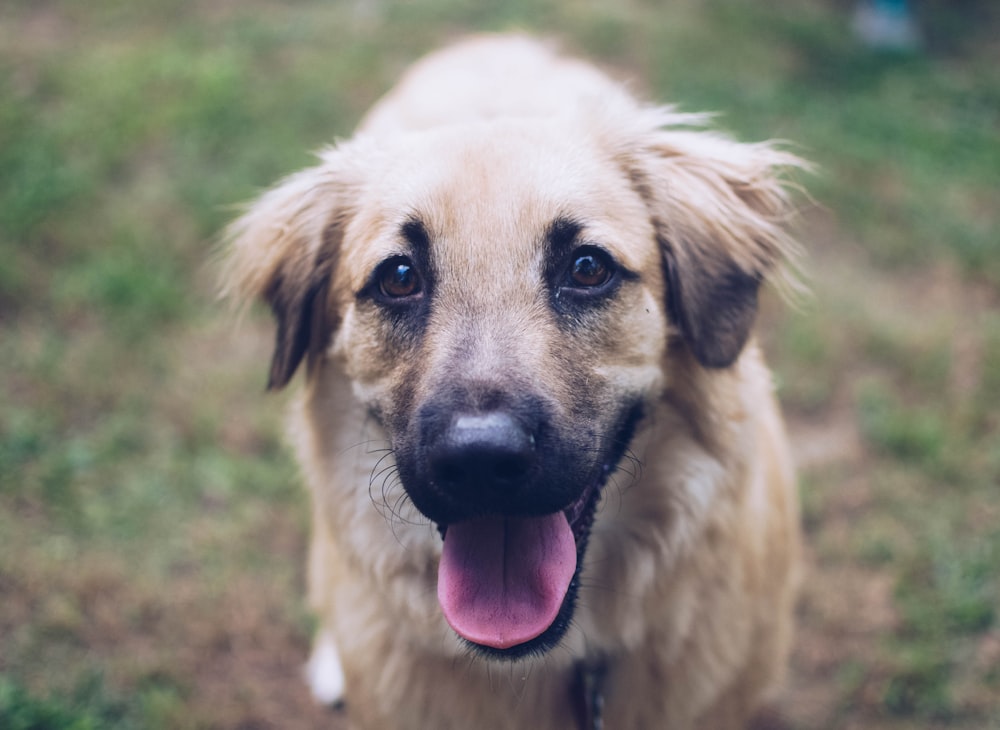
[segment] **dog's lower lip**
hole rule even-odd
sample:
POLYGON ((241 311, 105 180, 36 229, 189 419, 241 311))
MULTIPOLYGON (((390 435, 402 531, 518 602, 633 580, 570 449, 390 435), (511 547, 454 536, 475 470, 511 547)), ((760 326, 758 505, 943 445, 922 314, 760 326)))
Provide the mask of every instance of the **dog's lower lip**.
POLYGON ((575 535, 579 540, 578 528, 582 526, 581 521, 587 516, 588 508, 594 500, 595 495, 600 492, 600 486, 594 485, 584 490, 583 494, 572 504, 563 511, 573 530, 575 535))

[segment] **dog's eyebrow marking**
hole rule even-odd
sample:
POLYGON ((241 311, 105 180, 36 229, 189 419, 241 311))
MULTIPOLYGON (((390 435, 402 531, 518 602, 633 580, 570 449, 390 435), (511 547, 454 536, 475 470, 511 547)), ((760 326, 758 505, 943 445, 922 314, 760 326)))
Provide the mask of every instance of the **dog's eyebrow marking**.
POLYGON ((550 250, 550 260, 561 260, 568 256, 576 246, 583 228, 582 224, 577 221, 567 217, 557 217, 550 225, 546 233, 546 241, 550 250))
POLYGON ((403 236, 412 248, 415 255, 426 260, 429 253, 430 245, 430 238, 424 223, 419 219, 415 217, 410 217, 401 227, 401 232, 403 236))

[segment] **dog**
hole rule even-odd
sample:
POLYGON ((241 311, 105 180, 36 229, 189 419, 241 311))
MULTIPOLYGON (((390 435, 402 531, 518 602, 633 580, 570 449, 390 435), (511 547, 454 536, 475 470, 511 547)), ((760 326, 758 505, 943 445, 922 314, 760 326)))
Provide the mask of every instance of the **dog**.
POLYGON ((369 729, 741 728, 774 697, 788 657, 799 568, 799 521, 794 473, 771 378, 752 332, 762 284, 792 280, 797 247, 784 228, 791 211, 788 176, 804 163, 772 143, 744 144, 709 129, 706 117, 646 104, 603 72, 524 36, 479 36, 421 59, 367 115, 354 136, 320 152, 318 164, 288 177, 252 204, 228 230, 224 292, 240 301, 264 300, 275 314, 276 334, 268 387, 282 389, 302 365, 305 383, 292 406, 288 431, 312 499, 308 584, 319 627, 306 675, 318 700, 344 704, 352 726, 369 729))

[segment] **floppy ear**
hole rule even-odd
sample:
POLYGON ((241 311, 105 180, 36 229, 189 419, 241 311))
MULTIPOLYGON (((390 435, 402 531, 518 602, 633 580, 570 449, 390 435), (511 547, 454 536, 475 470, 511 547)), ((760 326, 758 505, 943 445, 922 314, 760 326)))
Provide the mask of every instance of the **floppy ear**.
POLYGON ((259 198, 227 229, 222 294, 245 302, 261 298, 269 304, 278 323, 267 389, 280 389, 289 382, 302 360, 307 356, 309 366, 325 348, 337 322, 329 300, 329 286, 335 267, 346 215, 345 187, 338 173, 334 150, 322 155, 323 163, 290 176, 259 198))
MULTIPOLYGON (((769 144, 742 144, 708 131, 660 129, 648 135, 640 153, 631 159, 638 168, 631 173, 638 189, 646 200, 661 247, 666 281, 668 309, 693 355, 706 368, 726 368, 738 358, 749 337, 756 315, 759 286, 765 279, 775 277, 791 283, 785 266, 798 250, 782 228, 789 215, 789 201, 781 176, 786 169, 806 166, 802 160, 769 144)), ((681 117, 681 123, 690 124, 693 117, 681 117)))

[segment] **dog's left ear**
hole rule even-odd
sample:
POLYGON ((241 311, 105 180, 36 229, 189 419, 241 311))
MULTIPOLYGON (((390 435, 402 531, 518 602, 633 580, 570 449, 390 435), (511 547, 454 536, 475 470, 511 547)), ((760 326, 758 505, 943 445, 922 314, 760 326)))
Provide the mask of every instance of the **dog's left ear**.
POLYGON ((337 322, 329 298, 330 281, 334 271, 348 208, 345 189, 335 149, 322 154, 323 163, 290 176, 259 198, 227 230, 221 294, 245 302, 260 298, 270 305, 277 324, 275 343, 267 389, 280 389, 289 382, 303 359, 310 365, 325 348, 337 322))
POLYGON ((795 256, 796 246, 783 229, 791 210, 783 177, 786 170, 805 166, 804 161, 769 144, 742 144, 717 134, 699 130, 660 129, 646 136, 639 153, 631 156, 630 176, 648 206, 661 248, 666 281, 668 309, 697 362, 708 368, 726 368, 738 358, 749 337, 756 316, 758 291, 762 281, 775 276, 789 280, 785 265, 795 256))

